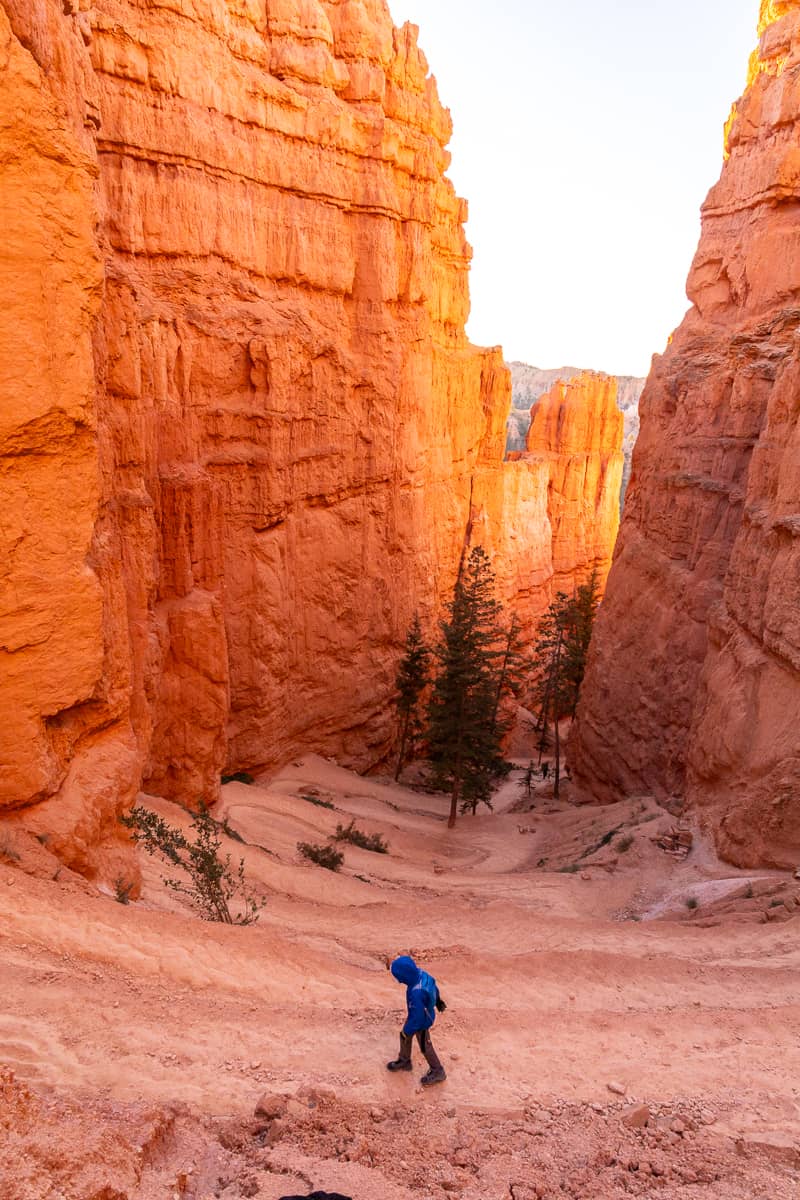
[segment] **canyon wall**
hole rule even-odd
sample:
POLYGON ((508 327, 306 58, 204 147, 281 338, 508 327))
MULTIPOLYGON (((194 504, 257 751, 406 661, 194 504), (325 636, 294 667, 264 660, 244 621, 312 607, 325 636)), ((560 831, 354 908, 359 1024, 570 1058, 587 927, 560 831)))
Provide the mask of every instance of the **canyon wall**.
POLYGON ((751 61, 748 85, 726 127, 726 159, 721 178, 704 205, 702 235, 686 288, 693 306, 650 376, 641 403, 641 426, 622 528, 598 626, 570 755, 583 793, 609 799, 643 792, 690 806, 715 834, 720 852, 737 864, 795 866, 800 859, 800 391, 800 5, 798 0, 764 0, 761 12, 759 49, 751 61))
MULTIPOLYGON (((466 544, 481 542, 497 558, 499 593, 530 629, 550 597, 554 570, 548 503, 550 468, 542 462, 503 463, 511 384, 499 350, 480 350, 467 342, 469 248, 463 230, 466 208, 445 176, 451 125, 411 26, 394 29, 384 0, 0 0, 0 28, 8 69, 0 99, 5 240, 0 255, 9 305, 1 315, 3 527, 7 542, 3 609, 0 807, 43 836, 66 862, 89 874, 100 869, 97 848, 139 787, 186 803, 215 800, 223 770, 266 767, 312 749, 365 769, 383 760, 395 734, 390 700, 400 647, 415 608, 432 629, 466 544)), ((586 575, 596 556, 575 534, 573 570, 586 575)))
MULTIPOLYGON (((584 374, 582 370, 570 367, 543 370, 520 361, 512 361, 507 364, 511 374, 512 386, 512 405, 507 427, 507 452, 524 451, 531 420, 531 410, 538 400, 558 382, 567 383, 575 377, 584 374)), ((644 378, 625 376, 615 376, 617 384, 617 405, 624 417, 623 451, 624 461, 620 501, 621 510, 623 505, 631 470, 632 454, 639 430, 638 405, 645 382, 644 378)))
POLYGON ((532 406, 524 460, 533 467, 536 462, 546 464, 548 475, 547 513, 552 531, 553 589, 570 593, 595 571, 602 589, 607 578, 619 524, 619 499, 623 470, 623 437, 624 417, 617 403, 617 379, 587 370, 566 382, 558 381, 532 406))

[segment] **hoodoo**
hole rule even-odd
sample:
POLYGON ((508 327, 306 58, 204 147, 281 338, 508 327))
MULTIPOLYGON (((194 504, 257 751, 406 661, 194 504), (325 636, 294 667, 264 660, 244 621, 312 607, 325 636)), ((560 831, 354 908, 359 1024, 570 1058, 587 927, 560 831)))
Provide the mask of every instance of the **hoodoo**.
POLYGON ((795 0, 763 0, 759 47, 751 62, 748 86, 727 122, 724 171, 704 205, 701 242, 687 284, 692 307, 663 357, 656 360, 641 402, 642 423, 620 536, 586 680, 571 754, 576 776, 585 791, 608 798, 647 793, 684 802, 704 815, 722 853, 739 865, 795 865, 800 857, 800 259, 800 4, 795 0))
POLYGON ((587 370, 565 383, 559 382, 533 406, 526 446, 529 455, 543 457, 550 465, 548 508, 553 534, 554 587, 569 592, 585 581, 587 563, 596 572, 601 585, 605 583, 619 526, 619 500, 623 469, 623 414, 617 406, 617 379, 587 370))
MULTIPOLYGON (((23 816, 69 864, 92 873, 95 847, 140 786, 183 803, 215 799, 223 769, 275 764, 312 749, 363 769, 380 760, 393 739, 390 698, 400 645, 414 609, 431 626, 452 583, 466 539, 482 543, 495 558, 501 594, 530 626, 549 599, 554 575, 548 464, 502 461, 511 388, 500 352, 473 347, 466 338, 469 251, 463 228, 466 210, 445 175, 451 127, 411 25, 394 29, 385 0, 272 0, 267 4, 176 4, 169 0, 1 0, 4 296, 0 327, 2 506, 7 546, 1 645, 0 809, 23 816)), ((599 558, 594 532, 568 534, 577 557, 565 564, 560 541, 557 573, 585 577, 599 558)))

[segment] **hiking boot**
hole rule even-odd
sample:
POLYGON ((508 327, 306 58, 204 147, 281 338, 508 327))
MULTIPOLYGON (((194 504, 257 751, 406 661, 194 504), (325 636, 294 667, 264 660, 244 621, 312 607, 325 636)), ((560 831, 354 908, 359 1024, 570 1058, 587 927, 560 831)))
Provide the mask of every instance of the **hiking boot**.
POLYGON ((435 1070, 431 1068, 420 1080, 421 1086, 426 1087, 442 1082, 446 1079, 446 1073, 443 1066, 435 1070))
POLYGON ((411 1060, 397 1059, 386 1064, 388 1070, 392 1072, 401 1071, 412 1071, 412 1065, 411 1060))

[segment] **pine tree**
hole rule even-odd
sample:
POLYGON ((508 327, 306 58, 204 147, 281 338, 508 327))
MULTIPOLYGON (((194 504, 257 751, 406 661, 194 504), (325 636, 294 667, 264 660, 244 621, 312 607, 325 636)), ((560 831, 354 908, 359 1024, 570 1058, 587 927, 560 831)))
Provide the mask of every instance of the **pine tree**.
POLYGON ((399 666, 395 682, 398 692, 396 703, 401 722, 400 748, 394 779, 398 781, 404 764, 409 740, 420 730, 419 707, 422 694, 429 681, 429 665, 431 652, 423 638, 419 615, 415 615, 406 637, 404 654, 399 666))
POLYGON ((541 731, 540 756, 546 744, 548 720, 552 722, 555 749, 554 796, 558 799, 560 778, 560 719, 567 715, 574 719, 585 670, 595 617, 599 606, 599 587, 597 576, 594 571, 589 581, 577 589, 573 598, 559 591, 540 622, 534 658, 534 696, 541 710, 536 728, 541 731))
POLYGON ((546 745, 548 720, 552 720, 555 752, 554 797, 558 798, 560 778, 560 735, 559 720, 565 711, 571 711, 573 696, 566 670, 567 657, 566 646, 570 630, 574 623, 574 603, 564 592, 559 592, 540 621, 534 657, 534 697, 540 708, 540 717, 536 727, 541 729, 540 756, 546 745))
POLYGON ((578 588, 572 603, 565 646, 565 673, 571 696, 570 715, 574 720, 581 687, 585 673, 594 624, 600 601, 598 576, 594 570, 589 581, 578 588))
POLYGON ((474 547, 457 580, 447 619, 441 622, 441 638, 434 651, 439 667, 429 706, 428 744, 436 782, 450 788, 451 801, 448 825, 453 828, 458 810, 475 809, 481 801, 491 807, 492 786, 503 765, 498 717, 502 668, 505 652, 500 624, 501 606, 494 596, 494 576, 488 556, 481 547, 474 547))

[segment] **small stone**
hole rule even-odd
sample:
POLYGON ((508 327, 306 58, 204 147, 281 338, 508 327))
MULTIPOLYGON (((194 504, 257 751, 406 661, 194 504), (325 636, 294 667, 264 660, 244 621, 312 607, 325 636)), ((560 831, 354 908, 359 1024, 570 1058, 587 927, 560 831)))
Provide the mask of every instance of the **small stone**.
POLYGON ((384 1111, 376 1107, 370 1108, 370 1116, 373 1121, 377 1123, 382 1122, 385 1118, 384 1111))
POLYGON ((680 1135, 686 1131, 686 1127, 683 1121, 677 1118, 670 1123, 670 1128, 673 1133, 680 1135))
POLYGON ((633 1129, 642 1129, 648 1126, 651 1118, 651 1113, 649 1107, 645 1105, 636 1105, 630 1107, 623 1112, 622 1117, 622 1123, 627 1127, 633 1129))
POLYGON ((288 1103, 288 1097, 281 1094, 265 1093, 258 1102, 255 1109, 255 1115, 271 1121, 277 1119, 285 1113, 288 1103))
POLYGON ((270 1146, 276 1145, 287 1131, 288 1126, 286 1120, 276 1119, 271 1122, 266 1138, 266 1144, 270 1146))
POLYGON ((606 1084, 609 1091, 616 1095, 623 1096, 626 1094, 626 1088, 618 1082, 613 1081, 606 1084))
POLYGON ((250 1063, 250 1069, 254 1071, 258 1070, 262 1065, 260 1061, 255 1061, 250 1063))
POLYGON ((700 1118, 702 1125, 714 1125, 718 1119, 716 1113, 708 1109, 701 1110, 700 1118))

